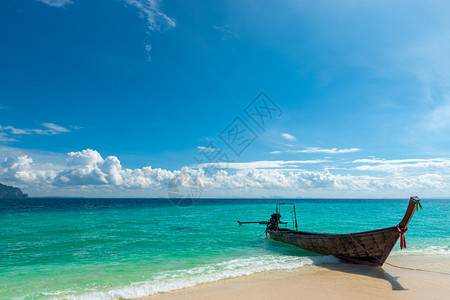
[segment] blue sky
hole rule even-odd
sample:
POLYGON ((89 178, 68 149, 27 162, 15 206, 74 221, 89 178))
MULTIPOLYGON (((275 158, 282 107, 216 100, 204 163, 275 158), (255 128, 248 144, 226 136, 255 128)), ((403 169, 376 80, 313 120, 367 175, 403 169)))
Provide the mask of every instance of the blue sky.
POLYGON ((178 186, 182 195, 193 186, 200 187, 204 197, 407 197, 413 194, 428 197, 450 196, 450 101, 449 97, 450 59, 450 5, 444 1, 230 1, 82 0, 6 0, 1 3, 0 22, 0 182, 19 186, 32 195, 163 197, 168 195, 167 186, 178 186), (237 117, 257 137, 238 156, 219 136, 237 117), (257 103, 261 91, 280 109, 260 128, 245 112, 246 106, 257 103), (204 153, 225 154, 230 162, 218 166, 216 161, 197 163, 204 153))

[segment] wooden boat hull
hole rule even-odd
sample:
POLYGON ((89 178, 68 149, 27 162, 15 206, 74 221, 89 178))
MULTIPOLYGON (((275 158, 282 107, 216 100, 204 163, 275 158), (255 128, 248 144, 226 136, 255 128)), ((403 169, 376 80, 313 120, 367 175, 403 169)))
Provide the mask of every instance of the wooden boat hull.
POLYGON ((401 235, 407 230, 407 226, 415 211, 420 200, 416 197, 411 197, 407 211, 402 221, 396 226, 370 231, 344 234, 313 233, 280 228, 277 230, 268 230, 267 233, 274 240, 293 245, 308 251, 324 255, 333 255, 341 259, 353 262, 358 263, 376 266, 382 266, 401 235))
POLYGON ((382 266, 391 251, 399 238, 400 234, 396 227, 392 227, 373 231, 346 234, 331 234, 313 233, 298 231, 281 229, 277 231, 267 231, 271 239, 293 245, 308 251, 324 255, 333 255, 341 259, 353 262, 377 266, 382 266))

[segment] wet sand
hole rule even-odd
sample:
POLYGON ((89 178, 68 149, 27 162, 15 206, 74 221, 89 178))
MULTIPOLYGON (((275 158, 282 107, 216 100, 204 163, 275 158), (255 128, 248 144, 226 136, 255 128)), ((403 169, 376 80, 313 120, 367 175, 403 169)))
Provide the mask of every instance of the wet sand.
POLYGON ((211 299, 225 300, 234 299, 273 299, 388 299, 450 299, 450 256, 391 256, 386 262, 408 268, 418 268, 434 272, 428 272, 397 268, 386 264, 381 268, 353 264, 345 262, 325 264, 317 266, 307 266, 289 271, 272 271, 259 273, 202 284, 192 287, 140 298, 140 300, 211 299), (447 273, 443 274, 437 272, 447 273))

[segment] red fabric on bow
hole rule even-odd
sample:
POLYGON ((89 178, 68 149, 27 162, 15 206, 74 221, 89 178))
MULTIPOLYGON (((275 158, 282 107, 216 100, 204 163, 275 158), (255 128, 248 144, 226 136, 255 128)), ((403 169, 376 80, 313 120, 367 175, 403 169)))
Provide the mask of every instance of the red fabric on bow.
POLYGON ((402 229, 398 226, 400 225, 396 225, 396 227, 398 230, 400 234, 400 247, 401 249, 406 248, 406 241, 404 233, 409 229, 406 228, 402 229))

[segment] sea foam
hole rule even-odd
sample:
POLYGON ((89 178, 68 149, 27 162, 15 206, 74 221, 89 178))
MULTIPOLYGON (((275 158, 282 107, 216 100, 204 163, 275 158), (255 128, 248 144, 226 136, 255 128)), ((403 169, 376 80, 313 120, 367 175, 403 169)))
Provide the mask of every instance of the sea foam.
MULTIPOLYGON (((318 265, 329 263, 339 263, 338 259, 332 256, 315 256, 311 257, 263 255, 263 256, 236 259, 214 264, 207 265, 184 270, 162 272, 158 274, 151 279, 146 281, 132 283, 129 285, 116 288, 106 291, 93 291, 80 295, 76 295, 67 293, 63 298, 76 300, 93 299, 106 299, 135 298, 194 286, 198 284, 216 281, 227 278, 237 277, 265 271, 278 270, 291 270, 305 266, 318 265)), ((393 251, 392 255, 450 255, 450 248, 447 246, 432 246, 420 249, 418 248, 404 249, 400 251, 393 251)), ((61 294, 60 292, 57 299, 61 299, 61 294)))
POLYGON ((237 277, 265 271, 276 270, 290 270, 304 266, 317 265, 328 263, 339 263, 338 259, 331 256, 303 257, 293 256, 284 256, 264 255, 262 256, 236 259, 224 262, 197 267, 190 269, 183 270, 162 272, 158 274, 151 279, 146 281, 132 283, 129 285, 116 288, 106 291, 92 291, 81 295, 67 294, 63 296, 60 292, 55 298, 83 300, 86 299, 108 299, 131 298, 141 297, 158 293, 171 291, 194 286, 198 284, 216 281, 227 278, 237 277))
MULTIPOLYGON (((42 292, 42 293, 37 292, 27 295, 20 299, 31 299, 37 297, 49 297, 52 299, 69 299, 74 300, 97 299, 106 299, 135 298, 194 286, 203 283, 212 282, 227 278, 237 277, 265 271, 278 270, 291 270, 302 267, 330 263, 339 263, 338 259, 332 256, 293 256, 271 255, 263 255, 253 257, 241 258, 218 263, 201 266, 189 269, 168 271, 158 273, 149 280, 134 283, 101 291, 87 290, 83 292, 71 290, 60 291, 53 293, 42 292)), ((390 254, 395 256, 408 255, 417 255, 421 256, 426 255, 450 255, 450 248, 447 246, 432 246, 424 248, 415 248, 395 250, 390 254)))
POLYGON ((414 256, 424 256, 422 255, 431 256, 435 256, 433 255, 442 256, 450 256, 450 246, 428 246, 430 247, 420 248, 416 248, 414 247, 402 249, 397 249, 392 252, 391 255, 396 256, 409 256, 407 255, 414 256))

